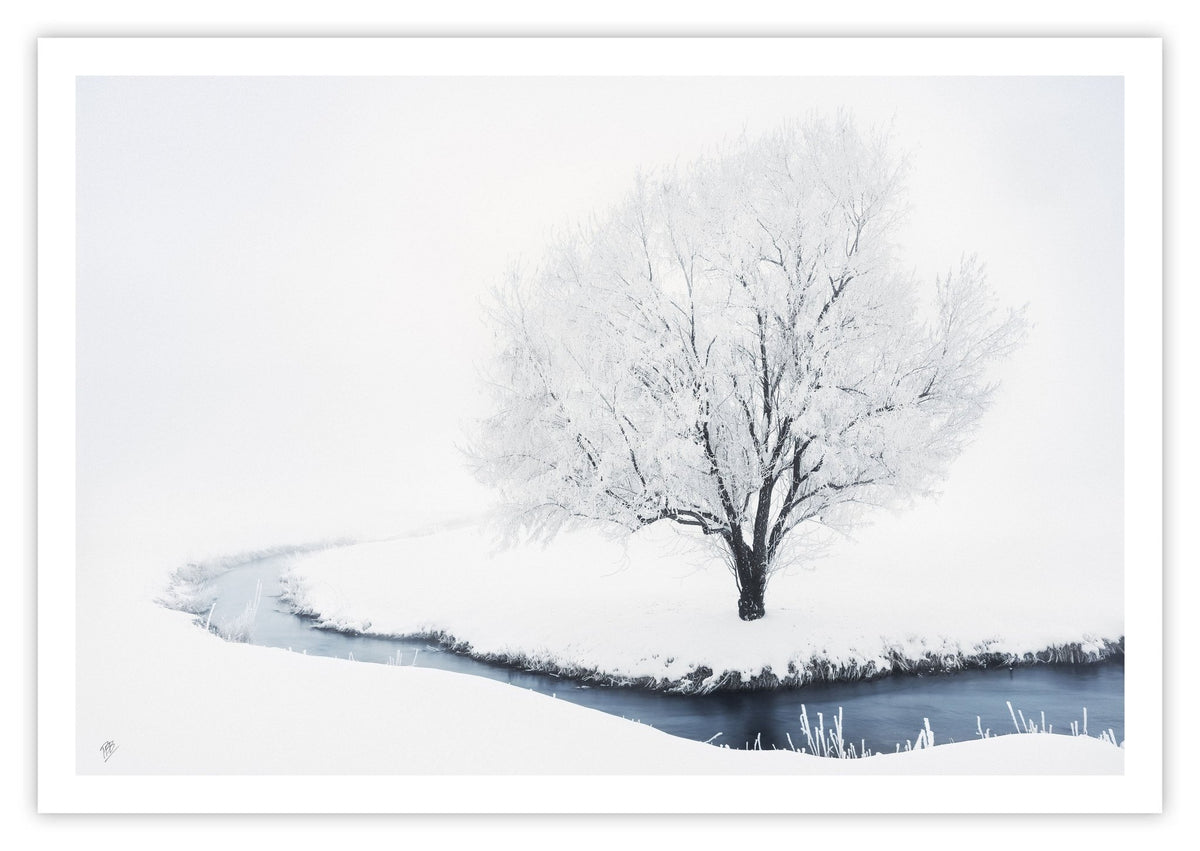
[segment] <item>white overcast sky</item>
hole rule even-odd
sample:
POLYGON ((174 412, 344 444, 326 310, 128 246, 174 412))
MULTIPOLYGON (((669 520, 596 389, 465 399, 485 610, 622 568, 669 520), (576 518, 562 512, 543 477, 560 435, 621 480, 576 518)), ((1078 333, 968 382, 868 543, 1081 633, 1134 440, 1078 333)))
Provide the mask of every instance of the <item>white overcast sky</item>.
POLYGON ((898 143, 912 152, 911 219, 903 237, 909 264, 928 280, 970 251, 981 255, 1004 302, 1029 305, 1034 334, 1002 372, 1002 389, 974 444, 953 467, 940 500, 874 524, 842 558, 970 560, 982 574, 1001 575, 1013 561, 1076 577, 1099 594, 1120 594, 1122 512, 1123 92, 1120 78, 130 78, 82 78, 78 85, 77 482, 82 555, 89 525, 117 523, 171 537, 188 554, 332 535, 400 531, 417 519, 480 507, 488 499, 466 472, 459 451, 462 422, 481 411, 475 365, 483 342, 478 301, 515 258, 534 258, 553 230, 607 204, 628 187, 637 168, 696 157, 743 131, 753 134, 812 111, 850 110, 863 125, 893 120, 898 143))

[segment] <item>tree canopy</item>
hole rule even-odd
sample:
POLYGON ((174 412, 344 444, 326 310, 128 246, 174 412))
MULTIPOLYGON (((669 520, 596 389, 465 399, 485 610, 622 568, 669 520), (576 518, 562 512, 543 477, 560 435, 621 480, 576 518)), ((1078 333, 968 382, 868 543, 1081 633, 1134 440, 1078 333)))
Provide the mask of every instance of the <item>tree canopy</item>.
POLYGON ((610 523, 632 530, 664 519, 694 529, 719 546, 736 578, 742 619, 762 617, 765 586, 793 532, 808 523, 851 523, 863 506, 891 504, 931 491, 970 437, 995 389, 988 372, 1019 340, 1026 326, 1021 312, 998 309, 980 263, 968 258, 933 286, 922 286, 903 265, 894 238, 905 211, 905 163, 883 133, 861 133, 848 116, 790 124, 758 140, 743 140, 708 159, 643 174, 617 206, 564 233, 536 267, 517 272, 499 289, 492 317, 500 351, 494 367, 495 414, 484 423, 477 455, 479 477, 496 486, 522 527, 549 535, 573 521, 610 523))

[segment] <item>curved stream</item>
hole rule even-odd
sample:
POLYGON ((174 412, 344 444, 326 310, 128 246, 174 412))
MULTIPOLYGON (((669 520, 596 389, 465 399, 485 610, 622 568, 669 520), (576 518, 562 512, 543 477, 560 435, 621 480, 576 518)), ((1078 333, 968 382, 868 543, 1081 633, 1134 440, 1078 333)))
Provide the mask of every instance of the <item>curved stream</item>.
POLYGON ((295 615, 281 599, 280 575, 288 560, 283 556, 259 559, 233 568, 210 582, 215 601, 210 625, 217 630, 235 623, 261 586, 261 600, 246 636, 249 643, 359 661, 431 667, 487 677, 650 725, 673 735, 735 747, 790 748, 789 738, 800 748, 804 743, 800 720, 802 703, 814 728, 821 712, 827 729, 842 706, 845 741, 875 752, 890 751, 915 741, 926 717, 939 743, 977 739, 977 722, 994 734, 1016 732, 1006 701, 1040 725, 1043 716, 1054 732, 1069 733, 1072 722, 1083 722, 1086 707, 1088 732, 1094 736, 1111 729, 1117 742, 1123 742, 1124 670, 1122 661, 1080 665, 1044 665, 931 675, 892 676, 869 682, 809 685, 802 688, 681 695, 628 688, 592 687, 550 675, 527 672, 449 652, 420 639, 400 639, 341 633, 315 627, 310 619, 295 615))

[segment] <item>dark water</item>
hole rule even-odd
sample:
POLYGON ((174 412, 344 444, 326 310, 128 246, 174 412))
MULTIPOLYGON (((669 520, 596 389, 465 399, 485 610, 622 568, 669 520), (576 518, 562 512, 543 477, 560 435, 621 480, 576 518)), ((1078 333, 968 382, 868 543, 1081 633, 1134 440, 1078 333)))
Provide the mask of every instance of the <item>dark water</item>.
POLYGON ((1016 732, 1006 701, 1041 726, 1042 716, 1055 733, 1069 733, 1072 721, 1082 723, 1086 706, 1088 731, 1093 737, 1111 728, 1118 743, 1123 741, 1124 671, 1122 662, 966 671, 953 674, 889 677, 870 682, 807 686, 803 688, 684 696, 626 688, 590 687, 545 674, 530 673, 444 651, 424 641, 351 635, 315 628, 310 620, 293 615, 279 599, 284 558, 266 558, 233 568, 212 582, 216 598, 212 626, 226 625, 241 615, 260 581, 263 593, 249 640, 255 644, 366 662, 412 664, 487 677, 650 725, 677 736, 740 748, 757 744, 764 749, 789 747, 788 735, 798 748, 805 745, 800 722, 802 703, 814 729, 822 712, 826 729, 842 707, 845 743, 878 751, 891 751, 915 741, 927 717, 938 744, 977 739, 977 722, 994 733, 1016 732))

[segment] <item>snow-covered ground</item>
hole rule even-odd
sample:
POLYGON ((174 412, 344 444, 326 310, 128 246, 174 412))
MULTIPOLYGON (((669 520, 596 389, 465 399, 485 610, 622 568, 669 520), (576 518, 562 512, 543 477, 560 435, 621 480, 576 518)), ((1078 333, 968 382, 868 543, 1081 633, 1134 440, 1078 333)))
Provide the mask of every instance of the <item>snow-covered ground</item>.
POLYGON ((939 575, 936 567, 886 571, 850 550, 811 569, 777 574, 767 592, 767 618, 746 624, 737 618, 734 582, 721 561, 695 545, 696 538, 659 523, 621 542, 587 530, 565 534, 547 545, 524 545, 498 550, 485 524, 458 525, 392 540, 295 555, 288 577, 294 606, 336 629, 391 635, 436 634, 449 637, 475 655, 563 673, 629 679, 648 678, 690 689, 728 685, 734 672, 745 682, 768 670, 781 678, 798 671, 798 678, 857 676, 891 669, 895 659, 954 667, 984 653, 1013 657, 1073 645, 1085 656, 1102 655, 1123 635, 1119 616, 1075 592, 1068 608, 1052 580, 1026 581, 1018 565, 1011 576, 977 579, 967 573, 939 575), (712 675, 705 681, 684 679, 705 667, 712 675))
MULTIPOLYGON (((194 616, 156 604, 169 578, 174 539, 149 533, 136 553, 114 526, 98 526, 87 538, 93 570, 80 575, 81 629, 77 646, 74 770, 81 775, 346 774, 573 774, 577 775, 722 774, 738 775, 887 774, 1122 774, 1125 751, 1099 740, 1059 735, 1010 735, 861 760, 833 760, 786 752, 731 750, 673 737, 651 727, 497 682, 433 669, 365 664, 224 641, 196 626, 194 616), (106 762, 99 747, 110 740, 119 748, 106 762)), ((737 620, 728 577, 718 572, 674 574, 682 562, 668 558, 650 578, 634 578, 643 538, 631 543, 629 564, 602 568, 601 555, 619 551, 591 537, 567 538, 542 552, 541 575, 554 574, 559 597, 512 594, 520 575, 506 575, 519 551, 467 565, 465 559, 480 541, 464 526, 441 533, 296 557, 295 566, 316 592, 352 601, 355 589, 373 587, 381 612, 407 592, 413 599, 487 603, 488 588, 509 587, 510 592, 490 598, 494 615, 470 635, 478 641, 502 641, 506 621, 512 636, 530 636, 535 627, 569 620, 523 621, 536 598, 549 607, 573 602, 578 622, 573 646, 588 646, 586 634, 606 611, 617 623, 637 624, 649 605, 658 618, 657 641, 664 647, 689 612, 700 651, 723 645, 706 634, 789 635, 786 587, 803 584, 818 574, 788 577, 773 589, 773 607, 764 620, 748 625, 737 620), (566 580, 579 575, 603 586, 607 572, 613 582, 611 595, 582 605, 587 588, 566 580), (674 602, 658 595, 655 606, 624 595, 632 587, 685 590, 674 602), (423 557, 403 572, 387 556, 405 552, 423 557), (573 548, 577 560, 553 571, 550 559, 573 548), (321 570, 343 579, 342 592, 316 578, 321 570), (491 584, 453 584, 488 570, 491 584), (435 597, 434 567, 440 565, 443 597, 435 597)), ((727 647, 728 659, 757 660, 754 638, 727 647)), ((641 618, 638 635, 654 633, 654 619, 641 618)), ((454 617, 464 609, 447 609, 429 620, 454 617)), ((453 800, 421 806, 454 810, 453 800)), ((647 811, 662 811, 663 801, 645 803, 647 811)), ((535 801, 528 809, 545 810, 547 802, 535 801)), ((396 800, 399 811, 417 805, 396 800)), ((914 739, 922 719, 913 718, 914 739)), ((187 810, 187 800, 170 804, 187 810)))
POLYGON ((706 774, 1121 773, 1123 750, 1095 739, 1057 735, 1013 735, 861 760, 834 760, 781 751, 736 751, 673 737, 646 726, 490 680, 431 669, 358 663, 222 641, 196 627, 189 616, 147 604, 136 621, 146 633, 135 664, 112 665, 103 676, 109 695, 120 695, 80 720, 78 770, 84 774, 271 774, 600 774, 701 773, 706 774), (105 762, 99 744, 111 740, 120 748, 105 762))

